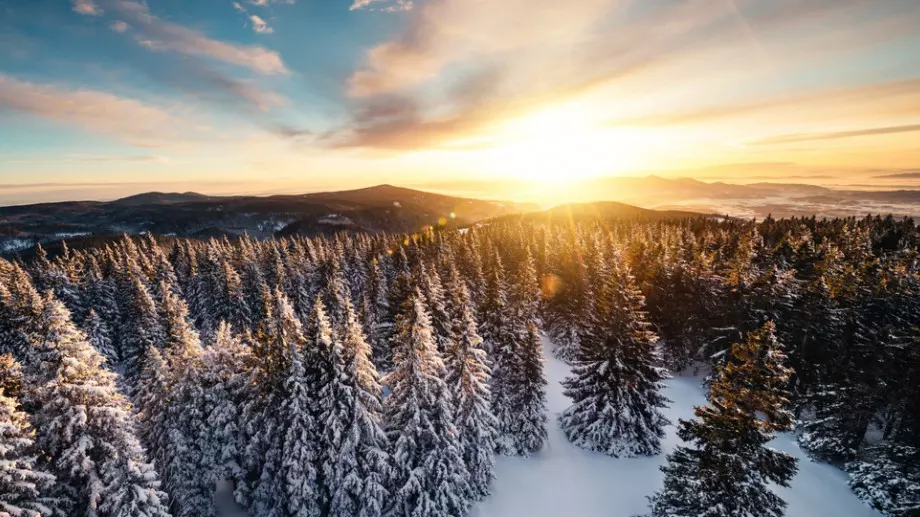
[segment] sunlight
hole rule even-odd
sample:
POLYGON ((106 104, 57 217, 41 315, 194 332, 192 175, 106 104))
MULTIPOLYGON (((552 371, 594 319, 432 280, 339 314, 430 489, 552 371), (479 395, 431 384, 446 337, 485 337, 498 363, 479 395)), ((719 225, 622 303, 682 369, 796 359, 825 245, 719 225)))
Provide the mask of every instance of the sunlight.
POLYGON ((497 132, 496 145, 487 151, 489 167, 502 175, 545 184, 560 184, 582 179, 623 172, 645 165, 649 145, 639 133, 601 124, 586 104, 566 104, 545 109, 501 124, 497 132))

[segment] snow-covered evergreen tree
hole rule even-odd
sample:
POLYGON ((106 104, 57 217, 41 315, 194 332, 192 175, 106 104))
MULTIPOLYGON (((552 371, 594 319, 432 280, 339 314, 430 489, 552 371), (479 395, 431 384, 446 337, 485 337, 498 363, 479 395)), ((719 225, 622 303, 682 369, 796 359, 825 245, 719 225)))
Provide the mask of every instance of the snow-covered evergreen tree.
POLYGON ((884 443, 864 451, 861 459, 847 464, 846 468, 850 475, 849 484, 855 494, 871 506, 886 515, 897 517, 916 516, 920 510, 920 466, 918 462, 920 451, 910 445, 894 443, 884 443))
POLYGON ((110 363, 117 361, 117 352, 114 347, 114 343, 108 326, 94 309, 90 309, 87 313, 83 321, 82 327, 90 342, 94 347, 98 351, 105 356, 110 363))
POLYGON ((644 300, 619 252, 614 252, 608 267, 599 275, 595 293, 594 307, 573 366, 573 376, 564 381, 565 393, 574 402, 560 417, 560 425, 570 441, 578 446, 617 457, 658 454, 667 421, 660 410, 666 406, 666 400, 660 393, 664 376, 655 347, 656 336, 651 331, 643 310, 644 300))
POLYGON ((274 322, 270 332, 271 345, 280 351, 282 386, 276 398, 278 406, 264 408, 274 413, 262 418, 261 441, 265 444, 260 478, 254 494, 251 510, 252 514, 274 517, 308 517, 321 515, 320 492, 317 482, 317 438, 319 431, 312 410, 315 394, 308 391, 307 369, 304 363, 304 351, 307 346, 316 346, 317 342, 332 343, 331 329, 324 314, 313 314, 308 325, 309 342, 287 298, 279 289, 275 290, 274 322))
POLYGON ((148 349, 152 347, 161 347, 164 341, 164 332, 155 303, 147 288, 138 277, 133 279, 126 295, 128 303, 122 312, 123 320, 120 339, 121 347, 119 354, 125 364, 125 374, 130 386, 133 384, 140 372, 141 364, 148 349))
POLYGON ((516 350, 517 359, 513 364, 511 388, 508 392, 511 402, 511 411, 512 419, 503 423, 503 433, 501 439, 507 451, 513 454, 528 456, 541 450, 547 439, 547 413, 545 388, 547 384, 544 372, 544 361, 542 343, 539 331, 535 323, 529 323, 524 340, 518 346, 516 350))
POLYGON ((34 363, 34 348, 32 344, 40 330, 39 325, 43 308, 42 298, 34 287, 27 273, 18 265, 8 263, 0 258, 1 262, 9 265, 5 280, 0 283, 0 354, 10 354, 19 361, 29 364, 34 363))
POLYGON ((55 477, 41 469, 36 462, 32 429, 25 413, 21 411, 15 395, 19 388, 19 369, 11 355, 0 355, 0 515, 22 517, 49 517, 57 515, 66 515, 62 509, 67 502, 53 497, 55 477))
POLYGON ((214 342, 206 348, 201 363, 199 378, 202 385, 200 409, 203 420, 207 423, 199 437, 201 478, 204 487, 214 487, 218 481, 229 480, 239 482, 243 479, 242 459, 245 446, 245 435, 242 428, 242 406, 251 391, 246 365, 251 361, 251 351, 231 330, 229 325, 223 321, 218 327, 214 342))
POLYGON ((443 354, 446 349, 452 346, 455 337, 452 332, 452 319, 448 311, 444 289, 441 278, 432 263, 421 275, 421 287, 430 316, 439 352, 443 354))
POLYGON ((417 289, 402 306, 397 320, 394 338, 394 369, 382 380, 392 392, 384 401, 387 431, 392 447, 392 464, 394 472, 391 482, 392 497, 387 514, 402 517, 453 517, 465 515, 470 503, 469 499, 468 474, 464 466, 458 431, 454 424, 454 409, 449 390, 444 381, 444 364, 436 346, 428 314, 424 307, 422 294, 417 289))
POLYGON ((459 283, 452 304, 461 311, 453 317, 452 333, 456 342, 446 351, 447 385, 452 393, 456 406, 455 420, 463 459, 469 475, 469 485, 472 499, 480 499, 490 494, 490 486, 494 478, 494 454, 498 423, 491 409, 491 393, 489 385, 491 375, 490 364, 486 353, 481 347, 482 339, 479 335, 467 288, 464 283, 459 283))
POLYGON ((786 503, 770 490, 770 483, 786 487, 797 470, 795 457, 765 446, 777 431, 791 430, 793 420, 783 391, 791 373, 783 364, 785 357, 782 347, 775 339, 773 322, 767 322, 761 330, 749 333, 745 342, 733 345, 730 358, 719 370, 710 388, 709 405, 695 408, 696 420, 681 420, 678 433, 682 440, 693 443, 693 447, 681 446, 668 456, 668 463, 660 469, 665 473, 664 488, 650 498, 652 516, 756 517, 761 516, 782 517, 786 503))
POLYGON ((74 327, 65 306, 49 295, 44 301, 45 308, 41 318, 41 339, 36 345, 41 366, 30 384, 34 392, 28 397, 38 408, 34 416, 37 447, 44 453, 67 496, 74 502, 70 515, 109 517, 168 517, 166 496, 159 488, 160 482, 137 439, 129 404, 117 390, 114 375, 103 368, 104 359, 86 340, 85 336, 74 327))
POLYGON ((328 516, 333 517, 378 517, 382 515, 389 495, 386 485, 390 472, 387 437, 382 427, 381 389, 377 372, 370 360, 371 349, 364 336, 362 329, 350 300, 346 298, 343 305, 344 309, 340 334, 342 360, 344 364, 341 381, 342 404, 348 411, 346 425, 337 450, 332 458, 337 463, 333 471, 336 477, 329 482, 330 496, 328 516))

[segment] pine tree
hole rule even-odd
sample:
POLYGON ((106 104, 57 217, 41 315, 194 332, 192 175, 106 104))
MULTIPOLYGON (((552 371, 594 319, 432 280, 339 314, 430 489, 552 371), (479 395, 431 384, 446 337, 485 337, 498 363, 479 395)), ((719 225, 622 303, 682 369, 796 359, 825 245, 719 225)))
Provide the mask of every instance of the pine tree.
POLYGON ((540 334, 535 323, 528 325, 525 339, 517 348, 518 357, 513 372, 510 394, 513 419, 509 425, 505 424, 504 438, 512 454, 528 456, 541 450, 547 439, 547 412, 545 387, 547 383, 545 379, 543 366, 544 360, 540 334))
MULTIPOLYGON (((306 390, 313 395, 309 410, 316 426, 314 441, 311 445, 313 451, 316 468, 317 499, 320 513, 327 514, 334 496, 342 485, 350 459, 344 450, 352 411, 353 387, 344 383, 345 369, 341 341, 332 328, 321 295, 317 295, 307 329, 307 345, 304 355, 306 390)), ((346 292, 337 290, 327 294, 331 296, 344 296, 346 292)), ((341 318, 345 319, 344 308, 346 301, 336 302, 343 307, 341 318)))
POLYGON ((585 333, 572 371, 573 376, 564 381, 565 393, 574 403, 560 417, 560 425, 570 441, 581 447, 617 457, 658 454, 667 421, 659 410, 666 407, 666 400, 660 393, 664 375, 655 347, 656 338, 642 310, 644 301, 619 253, 615 252, 609 265, 598 279, 595 307, 585 333))
POLYGON ((920 510, 920 468, 918 464, 920 450, 909 445, 894 443, 884 443, 864 451, 861 459, 847 464, 846 468, 850 475, 849 484, 854 493, 868 504, 886 515, 897 517, 915 516, 920 510))
POLYGON ((560 253, 558 272, 547 293, 547 330, 555 346, 553 354, 565 361, 572 361, 580 348, 581 327, 585 322, 590 296, 590 291, 587 278, 588 272, 581 252, 582 240, 575 228, 572 228, 560 253))
POLYGON ((55 477, 39 468, 34 455, 33 432, 28 422, 26 414, 20 410, 16 398, 19 388, 19 368, 10 355, 0 355, 0 515, 9 516, 36 517, 58 515, 66 515, 61 509, 64 502, 52 496, 55 477))
POLYGON ((694 447, 681 446, 668 456, 668 464, 660 468, 665 474, 664 489, 650 498, 652 517, 686 516, 727 517, 783 516, 786 504, 770 490, 769 483, 786 487, 797 470, 795 457, 765 446, 777 431, 786 431, 792 428, 792 413, 786 409, 788 403, 783 390, 791 373, 783 364, 785 357, 781 346, 775 339, 773 322, 767 322, 760 331, 749 333, 745 342, 733 345, 730 359, 720 367, 710 388, 709 405, 695 408, 696 420, 680 420, 678 435, 684 441, 693 443, 694 447))
POLYGON ((42 336, 37 344, 40 369, 31 383, 35 390, 30 397, 38 408, 34 418, 37 446, 49 459, 54 473, 74 505, 70 515, 110 517, 168 517, 165 494, 159 490, 159 481, 136 437, 129 404, 118 392, 115 385, 115 375, 105 370, 103 357, 88 344, 84 335, 75 328, 64 305, 50 296, 45 298, 41 320, 42 336))
POLYGON ((494 355, 503 347, 513 340, 509 330, 509 325, 513 318, 512 309, 508 300, 508 287, 505 280, 503 265, 500 256, 496 255, 487 282, 482 302, 479 308, 479 332, 484 341, 483 346, 486 351, 494 355))
POLYGON ((389 344, 387 340, 388 333, 387 329, 383 327, 386 323, 385 319, 389 311, 386 278, 380 263, 376 257, 371 261, 363 299, 363 319, 365 327, 365 333, 372 350, 371 360, 379 368, 383 368, 385 359, 389 357, 389 344))
POLYGON ((123 321, 120 341, 122 348, 119 355, 125 363, 125 377, 131 387, 139 374, 144 355, 151 347, 161 347, 164 341, 164 333, 155 303, 148 290, 138 277, 134 279, 130 286, 127 296, 128 304, 122 312, 123 321))
POLYGON ((448 310, 443 286, 439 275, 432 264, 421 273, 421 286, 429 312, 439 352, 443 354, 446 349, 452 346, 455 337, 452 332, 451 319, 448 310))
POLYGON ((244 474, 242 469, 245 438, 241 423, 243 402, 248 398, 251 390, 246 368, 251 359, 251 351, 231 330, 229 325, 223 322, 219 325, 213 344, 205 349, 199 376, 202 387, 201 415, 206 424, 199 439, 201 474, 203 486, 212 487, 219 481, 226 480, 241 482, 244 474))
POLYGON ((371 349, 366 341, 350 300, 345 298, 341 334, 342 360, 344 364, 342 375, 342 403, 348 411, 348 418, 336 456, 337 464, 335 469, 336 477, 330 485, 331 498, 328 515, 332 517, 380 517, 385 507, 388 495, 386 483, 390 473, 387 438, 382 426, 381 390, 377 372, 370 360, 371 349))
POLYGON ((383 379, 392 392, 384 401, 388 435, 392 446, 392 457, 394 473, 391 485, 393 492, 388 515, 408 517, 447 517, 464 515, 469 506, 468 474, 464 467, 457 429, 454 424, 454 410, 449 391, 444 381, 444 363, 437 350, 428 314, 424 307, 422 294, 417 289, 403 305, 397 321, 394 339, 394 370, 383 379))
POLYGON ((283 386, 275 399, 278 405, 264 408, 272 413, 262 418, 261 439, 265 445, 261 474, 254 496, 252 510, 255 514, 273 517, 307 517, 320 515, 319 496, 316 467, 318 428, 311 410, 315 394, 308 392, 308 380, 304 356, 305 347, 332 342, 331 330, 324 314, 312 314, 309 326, 310 341, 305 337, 300 324, 287 298, 280 290, 276 289, 274 296, 275 303, 273 324, 270 330, 271 345, 281 352, 279 369, 283 377, 283 386))
POLYGON ((110 363, 117 361, 117 352, 114 347, 114 343, 107 324, 105 323, 94 309, 90 309, 83 320, 82 328, 86 334, 88 339, 95 349, 105 356, 110 363))
MULTIPOLYGON (((10 354, 16 359, 28 365, 34 362, 34 349, 32 344, 40 331, 39 324, 43 307, 43 302, 41 297, 34 287, 28 275, 20 266, 13 264, 9 267, 6 280, 0 284, 0 354, 10 354)), ((0 258, 1 263, 9 264, 0 258)))
MULTIPOLYGON (((496 254, 494 271, 481 308, 487 320, 480 328, 492 361, 491 393, 492 397, 492 411, 498 422, 498 435, 496 441, 496 452, 508 455, 529 455, 541 449, 546 438, 546 423, 542 347, 539 333, 532 313, 519 311, 506 300, 500 258, 496 254)), ((512 286, 513 298, 524 301, 528 299, 530 280, 525 276, 520 276, 512 286)))
POLYGON ((491 393, 489 385, 491 374, 489 361, 485 352, 481 347, 482 339, 478 333, 466 285, 459 282, 453 305, 460 311, 453 319, 452 333, 457 341, 447 352, 447 383, 456 403, 455 419, 463 460, 469 474, 470 497, 475 500, 481 499, 490 494, 490 486, 494 478, 494 454, 498 423, 491 410, 491 393))

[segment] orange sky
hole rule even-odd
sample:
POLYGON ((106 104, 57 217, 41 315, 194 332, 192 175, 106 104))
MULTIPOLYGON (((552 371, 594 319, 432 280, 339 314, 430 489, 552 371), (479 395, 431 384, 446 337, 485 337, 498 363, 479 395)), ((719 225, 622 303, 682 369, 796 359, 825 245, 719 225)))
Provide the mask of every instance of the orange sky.
POLYGON ((389 183, 421 186, 462 181, 524 180, 551 192, 558 185, 594 176, 655 174, 741 182, 769 179, 838 185, 912 184, 911 179, 879 180, 878 176, 914 171, 920 167, 920 3, 895 0, 687 0, 575 0, 561 4, 555 0, 461 0, 329 2, 316 16, 335 31, 305 33, 296 27, 315 22, 304 1, 189 12, 169 2, 83 0, 46 14, 40 28, 29 2, 13 2, 9 34, 0 44, 11 59, 0 64, 0 187, 8 200, 16 191, 35 199, 65 198, 67 189, 84 197, 111 197, 127 183, 168 190, 247 193, 310 191, 389 183), (81 36, 74 58, 57 39, 72 32, 81 36), (136 55, 129 63, 112 59, 112 44, 136 55), (80 66, 60 66, 64 56, 80 66))

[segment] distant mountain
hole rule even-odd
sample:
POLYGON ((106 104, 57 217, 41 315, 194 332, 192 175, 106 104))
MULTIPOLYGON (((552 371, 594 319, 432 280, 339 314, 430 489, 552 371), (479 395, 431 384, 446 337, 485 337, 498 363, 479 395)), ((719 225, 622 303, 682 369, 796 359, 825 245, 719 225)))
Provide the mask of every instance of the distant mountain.
POLYGON ((791 183, 771 183, 733 184, 721 182, 705 182, 687 178, 668 179, 657 176, 640 177, 614 177, 589 180, 581 186, 578 200, 586 202, 606 200, 620 201, 651 209, 725 214, 736 217, 750 217, 763 218, 770 214, 776 217, 804 216, 831 217, 864 216, 870 214, 892 214, 900 216, 920 216, 920 190, 859 190, 837 189, 814 185, 791 183))
POLYGON ((386 185, 348 191, 260 197, 254 196, 209 196, 196 193, 172 193, 150 192, 108 202, 70 202, 0 207, 0 253, 12 253, 33 247, 37 243, 51 243, 63 240, 79 242, 127 233, 131 234, 152 233, 161 235, 202 238, 248 234, 256 239, 301 234, 331 233, 344 230, 403 233, 421 230, 427 226, 457 227, 508 214, 536 210, 534 205, 460 198, 386 185))
POLYGON ((174 204, 188 202, 211 200, 216 198, 193 192, 177 193, 148 192, 119 199, 112 202, 114 204, 129 206, 137 206, 163 204, 174 204))
POLYGON ((623 203, 606 201, 606 202, 577 203, 561 205, 547 210, 502 216, 496 219, 502 221, 513 219, 554 223, 574 221, 582 221, 588 219, 619 219, 651 221, 694 218, 712 216, 712 214, 685 211, 663 210, 651 210, 623 203))

